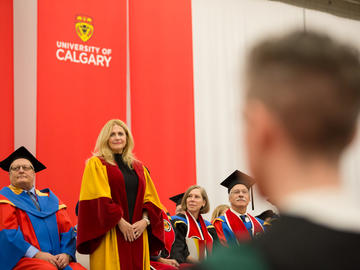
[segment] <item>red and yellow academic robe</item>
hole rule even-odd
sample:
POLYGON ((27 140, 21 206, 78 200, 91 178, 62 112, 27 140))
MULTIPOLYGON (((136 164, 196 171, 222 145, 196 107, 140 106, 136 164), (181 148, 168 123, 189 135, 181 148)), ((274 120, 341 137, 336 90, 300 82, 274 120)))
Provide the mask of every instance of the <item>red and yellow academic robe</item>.
POLYGON ((264 228, 263 225, 264 221, 253 216, 247 213, 248 221, 244 223, 239 216, 238 216, 230 209, 228 209, 223 216, 216 218, 213 222, 215 229, 220 241, 223 246, 229 246, 229 244, 234 244, 244 242, 250 240, 255 237, 255 236, 264 232, 264 228))
POLYGON ((142 214, 145 209, 148 213, 151 228, 148 227, 139 238, 132 242, 125 241, 123 235, 117 225, 120 219, 123 218, 129 222, 129 217, 125 183, 121 172, 117 165, 112 165, 97 157, 92 157, 87 163, 83 176, 80 194, 78 228, 77 250, 81 253, 86 254, 90 254, 90 264, 91 270, 131 270, 150 269, 150 255, 160 251, 164 246, 164 229, 163 220, 161 214, 161 204, 154 185, 146 168, 138 161, 133 161, 133 166, 139 180, 135 206, 133 216, 133 223, 142 219, 142 214))
MULTIPOLYGON (((56 196, 48 189, 40 191, 36 190, 40 211, 36 207, 30 197, 21 189, 11 186, 3 188, 0 192, 0 244, 1 248, 0 257, 0 267, 2 270, 19 269, 41 269, 42 265, 48 265, 48 262, 33 258, 25 258, 24 256, 31 244, 41 251, 50 253, 54 255, 65 253, 71 256, 72 260, 75 261, 75 249, 76 235, 66 210, 66 206, 60 202, 56 196)), ((71 263, 64 270, 77 269, 85 269, 79 264, 75 263, 71 263)))

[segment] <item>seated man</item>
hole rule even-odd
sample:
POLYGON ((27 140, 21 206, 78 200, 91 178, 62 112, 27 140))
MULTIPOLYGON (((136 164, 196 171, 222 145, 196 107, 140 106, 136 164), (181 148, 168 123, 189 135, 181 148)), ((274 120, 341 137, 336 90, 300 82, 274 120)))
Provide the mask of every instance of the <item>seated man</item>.
POLYGON ((0 167, 9 173, 10 181, 10 186, 0 189, 0 244, 1 248, 0 257, 0 265, 2 270, 19 269, 50 269, 54 270, 59 269, 86 269, 79 264, 75 262, 75 254, 76 236, 64 204, 48 189, 40 191, 34 188, 35 173, 47 168, 41 163, 24 147, 20 147, 8 157, 0 162, 0 167))
POLYGON ((228 188, 230 207, 225 213, 224 215, 214 219, 213 223, 220 241, 222 245, 227 246, 231 244, 243 242, 251 239, 255 236, 264 232, 263 221, 254 217, 247 213, 247 207, 250 201, 250 194, 249 190, 254 183, 253 179, 247 175, 237 170, 236 170, 220 184, 228 188))

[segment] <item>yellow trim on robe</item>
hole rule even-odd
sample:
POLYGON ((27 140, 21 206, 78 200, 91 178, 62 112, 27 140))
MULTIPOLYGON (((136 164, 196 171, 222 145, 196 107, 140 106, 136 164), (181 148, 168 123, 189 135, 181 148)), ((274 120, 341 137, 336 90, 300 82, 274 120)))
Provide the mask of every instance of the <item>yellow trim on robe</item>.
MULTIPOLYGON (((94 156, 88 160, 84 171, 80 193, 80 201, 87 200, 97 199, 101 197, 112 198, 107 174, 106 167, 102 163, 99 158, 94 156)), ((120 270, 120 264, 117 241, 116 226, 109 230, 102 239, 101 243, 94 252, 90 254, 90 270, 120 270)))
POLYGON ((271 223, 266 221, 265 221, 263 225, 266 226, 271 226, 271 223))
POLYGON ((213 225, 215 222, 215 221, 219 221, 224 222, 221 218, 215 218, 212 222, 213 225))
POLYGON ((167 215, 168 211, 167 208, 162 204, 161 203, 161 208, 167 215))
POLYGON ((174 224, 175 228, 177 224, 180 223, 187 224, 185 222, 181 220, 178 220, 174 222, 174 224))
POLYGON ((152 180, 149 173, 147 169, 143 166, 146 183, 146 186, 144 196, 144 204, 148 202, 150 202, 152 203, 160 209, 163 209, 162 203, 161 203, 158 195, 152 180))
POLYGON ((107 232, 98 248, 90 255, 90 270, 120 270, 120 263, 118 253, 117 239, 116 232, 116 226, 107 232))
POLYGON ((67 208, 68 207, 64 204, 59 205, 59 209, 58 207, 59 210, 67 208))
POLYGON ((104 197, 111 198, 111 192, 110 187, 108 183, 108 178, 106 168, 102 163, 98 157, 93 156, 93 157, 89 159, 87 163, 84 171, 80 193, 80 201, 85 200, 90 200, 99 198, 104 197))
MULTIPOLYGON (((21 194, 24 190, 18 187, 12 186, 14 185, 9 185, 8 187, 17 195, 21 194)), ((49 196, 49 194, 47 193, 42 192, 36 189, 35 190, 36 194, 39 196, 49 196)))
POLYGON ((195 258, 199 260, 200 258, 200 244, 199 239, 195 238, 191 239, 195 242, 195 244, 197 251, 197 258, 195 258))
MULTIPOLYGON (((93 157, 88 160, 84 171, 80 193, 80 201, 87 200, 97 199, 101 197, 106 197, 111 199, 111 192, 108 180, 106 166, 102 164, 102 163, 98 157, 93 157)), ((99 246, 90 256, 90 270, 120 270, 120 261, 118 251, 116 231, 116 227, 114 227, 104 236, 99 246)), ((153 203, 157 207, 161 209, 163 208, 149 173, 143 165, 145 179, 146 183, 145 184, 144 203, 149 202, 153 203)), ((144 270, 150 269, 150 255, 147 229, 143 233, 143 264, 144 270)))
POLYGON ((9 204, 15 207, 15 206, 11 201, 7 200, 0 200, 0 203, 4 203, 9 204))
POLYGON ((23 191, 23 189, 16 187, 12 185, 7 186, 17 195, 21 194, 23 191))
POLYGON ((143 233, 143 269, 145 270, 150 269, 150 257, 149 246, 148 233, 146 228, 143 233))
POLYGON ((36 189, 36 194, 39 196, 49 196, 49 194, 48 193, 44 193, 36 189))

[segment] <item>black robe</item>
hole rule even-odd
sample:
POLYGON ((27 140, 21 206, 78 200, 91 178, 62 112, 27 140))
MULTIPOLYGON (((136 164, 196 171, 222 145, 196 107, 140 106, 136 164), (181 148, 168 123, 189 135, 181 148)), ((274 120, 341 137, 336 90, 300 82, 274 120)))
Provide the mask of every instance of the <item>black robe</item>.
MULTIPOLYGON (((186 225, 186 220, 185 215, 181 214, 177 215, 179 216, 174 216, 172 220, 173 224, 174 224, 175 234, 175 240, 172 246, 171 251, 170 257, 177 260, 179 264, 180 263, 184 263, 186 262, 186 258, 190 255, 186 242, 186 238, 188 227, 187 223, 186 225)), ((211 236, 213 240, 213 251, 215 247, 219 246, 219 242, 217 234, 215 229, 212 225, 211 223, 206 221, 206 223, 207 229, 211 236)))

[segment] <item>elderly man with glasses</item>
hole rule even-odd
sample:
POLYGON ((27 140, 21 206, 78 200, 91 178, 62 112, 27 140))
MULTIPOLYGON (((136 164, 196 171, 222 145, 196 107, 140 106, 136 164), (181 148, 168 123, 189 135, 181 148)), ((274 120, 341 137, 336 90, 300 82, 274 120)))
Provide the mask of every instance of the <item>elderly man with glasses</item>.
POLYGON ((255 236, 264 232, 263 221, 247 213, 247 207, 250 201, 250 189, 254 183, 254 179, 247 175, 237 170, 236 170, 220 184, 228 189, 229 196, 230 208, 226 211, 224 215, 217 218, 213 221, 214 226, 218 235, 220 241, 222 245, 227 246, 230 244, 236 244, 250 240, 255 237, 255 236))
POLYGON ((0 257, 0 263, 1 269, 29 269, 64 269, 68 270, 73 269, 85 269, 79 264, 75 262, 75 253, 76 235, 66 210, 66 206, 48 189, 40 191, 35 188, 35 173, 47 168, 41 163, 24 147, 21 147, 14 152, 0 163, 0 167, 9 173, 10 185, 0 190, 0 244, 1 248, 0 257))

